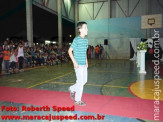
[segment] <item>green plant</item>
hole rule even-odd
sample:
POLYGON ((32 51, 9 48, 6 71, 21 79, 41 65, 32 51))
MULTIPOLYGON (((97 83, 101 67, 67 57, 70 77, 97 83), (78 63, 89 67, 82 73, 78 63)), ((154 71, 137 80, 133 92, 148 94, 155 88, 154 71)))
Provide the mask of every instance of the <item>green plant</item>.
POLYGON ((137 46, 137 50, 147 50, 147 44, 144 42, 140 42, 137 46))

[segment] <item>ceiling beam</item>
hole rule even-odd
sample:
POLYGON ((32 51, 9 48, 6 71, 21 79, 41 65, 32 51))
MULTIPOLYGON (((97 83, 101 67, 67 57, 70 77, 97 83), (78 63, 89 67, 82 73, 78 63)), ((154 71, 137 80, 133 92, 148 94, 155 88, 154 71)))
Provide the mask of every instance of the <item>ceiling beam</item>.
POLYGON ((91 3, 104 2, 108 2, 108 0, 79 0, 79 4, 84 4, 91 3))

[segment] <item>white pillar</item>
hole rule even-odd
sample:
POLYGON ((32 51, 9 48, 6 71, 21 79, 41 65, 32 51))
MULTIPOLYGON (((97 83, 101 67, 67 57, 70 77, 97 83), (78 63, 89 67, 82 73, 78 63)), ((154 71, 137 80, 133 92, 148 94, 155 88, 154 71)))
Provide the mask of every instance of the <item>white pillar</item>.
POLYGON ((137 50, 137 57, 136 64, 137 62, 137 67, 140 67, 140 52, 141 51, 137 50))
POLYGON ((146 51, 144 50, 140 50, 140 69, 139 73, 141 73, 146 74, 145 67, 145 55, 146 51))
POLYGON ((28 45, 31 47, 33 46, 33 24, 32 9, 32 0, 26 0, 26 20, 27 34, 28 45))
POLYGON ((57 0, 58 12, 58 38, 59 46, 61 49, 62 45, 62 0, 57 0))
POLYGON ((75 35, 77 36, 78 35, 77 26, 78 19, 79 15, 78 10, 78 0, 76 0, 75 3, 75 35))

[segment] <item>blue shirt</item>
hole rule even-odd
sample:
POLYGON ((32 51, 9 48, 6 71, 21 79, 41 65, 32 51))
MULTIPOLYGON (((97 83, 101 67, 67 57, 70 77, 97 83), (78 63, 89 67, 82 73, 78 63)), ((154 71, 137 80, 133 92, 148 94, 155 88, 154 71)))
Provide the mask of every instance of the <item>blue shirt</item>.
POLYGON ((85 38, 80 38, 82 37, 79 36, 75 37, 71 46, 71 47, 73 50, 74 57, 76 61, 78 64, 79 65, 86 65, 86 60, 87 52, 88 44, 88 40, 85 36, 85 38))

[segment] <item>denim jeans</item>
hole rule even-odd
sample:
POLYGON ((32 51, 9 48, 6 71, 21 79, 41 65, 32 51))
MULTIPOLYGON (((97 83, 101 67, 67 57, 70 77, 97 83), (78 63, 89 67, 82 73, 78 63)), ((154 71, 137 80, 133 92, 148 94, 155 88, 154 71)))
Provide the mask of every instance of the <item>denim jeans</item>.
POLYGON ((9 71, 9 60, 4 60, 5 69, 5 73, 8 73, 9 71))
POLYGON ((20 56, 22 57, 18 57, 19 66, 19 70, 23 69, 24 59, 24 57, 20 56))
POLYGON ((76 92, 75 97, 75 101, 81 101, 83 91, 83 87, 87 82, 87 69, 86 65, 79 65, 79 68, 75 68, 76 78, 77 79, 75 84, 71 86, 70 85, 70 89, 72 92, 76 92))
POLYGON ((3 58, 0 58, 0 75, 2 72, 2 66, 3 58))

